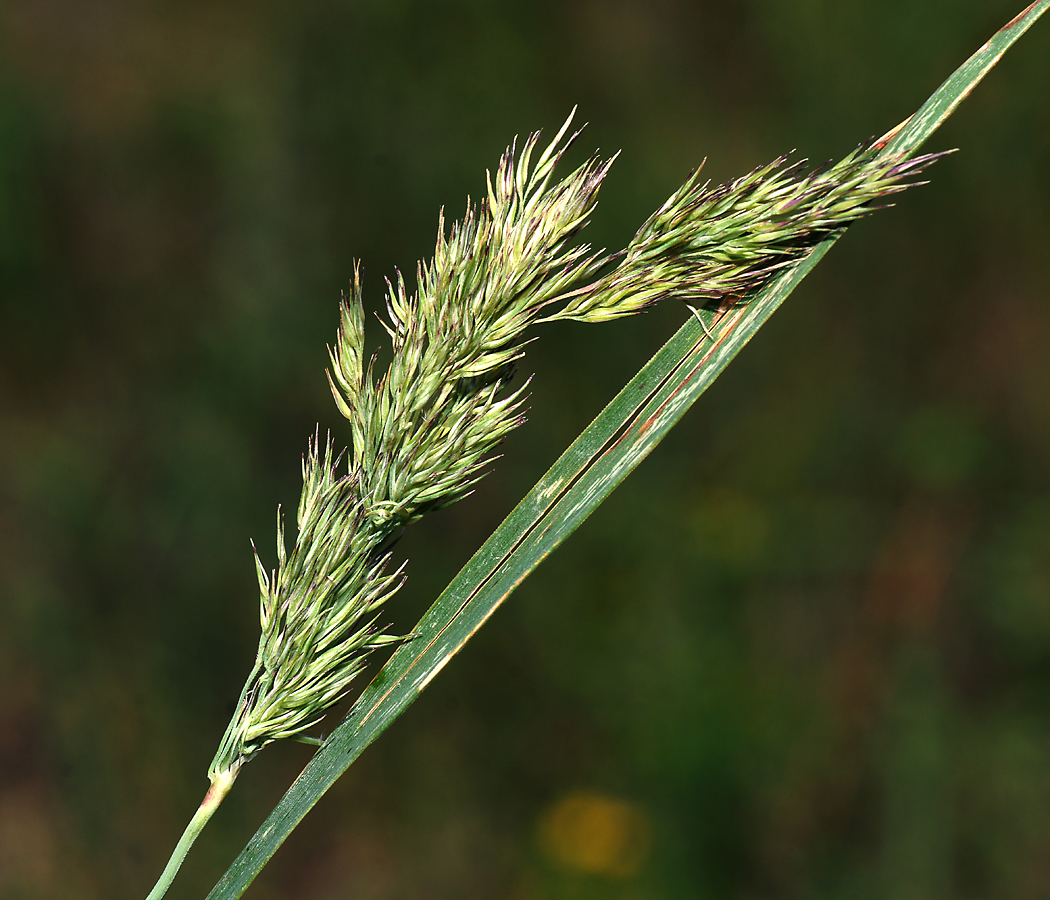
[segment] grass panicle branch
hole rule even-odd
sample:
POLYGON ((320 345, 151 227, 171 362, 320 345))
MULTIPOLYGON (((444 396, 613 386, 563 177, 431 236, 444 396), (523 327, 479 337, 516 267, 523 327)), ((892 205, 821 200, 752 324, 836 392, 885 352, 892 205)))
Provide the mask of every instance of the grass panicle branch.
POLYGON ((717 306, 750 298, 775 272, 801 259, 817 242, 884 204, 884 198, 921 182, 906 182, 945 153, 910 158, 880 156, 879 142, 872 141, 859 147, 839 162, 802 175, 806 159, 787 165, 787 154, 737 179, 711 188, 709 182, 699 184, 703 165, 642 225, 628 246, 616 256, 618 263, 613 270, 595 282, 573 293, 564 307, 546 320, 604 321, 634 314, 672 295, 697 306, 717 306))
POLYGON ((517 160, 513 146, 506 152, 480 206, 469 203, 464 218, 446 233, 441 221, 433 260, 417 269, 417 292, 410 297, 400 274, 388 285, 386 330, 392 342, 393 360, 381 378, 374 377, 375 356, 364 365, 364 316, 359 274, 356 269, 350 295, 341 302, 340 326, 328 376, 338 408, 350 422, 354 451, 349 458, 336 454, 330 438, 321 453, 316 436, 303 463, 303 484, 294 549, 286 556, 282 523, 278 514, 277 569, 268 575, 258 560, 262 632, 256 662, 210 772, 214 778, 274 740, 299 735, 344 694, 370 651, 400 640, 375 628, 375 612, 402 584, 401 572, 385 575, 389 554, 382 551, 403 526, 468 494, 503 436, 523 422, 524 388, 506 393, 516 361, 522 354, 521 335, 551 299, 594 271, 604 260, 585 245, 569 246, 594 208, 596 193, 611 164, 593 157, 561 181, 552 182, 552 171, 576 135, 564 141, 571 117, 531 167, 539 135, 530 136, 517 160))

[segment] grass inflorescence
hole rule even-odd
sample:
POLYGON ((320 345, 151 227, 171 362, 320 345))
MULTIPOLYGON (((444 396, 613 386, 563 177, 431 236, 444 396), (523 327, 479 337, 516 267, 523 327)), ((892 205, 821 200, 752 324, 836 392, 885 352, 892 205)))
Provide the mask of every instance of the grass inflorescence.
POLYGON ((818 241, 884 203, 937 156, 887 157, 875 142, 862 145, 838 163, 807 174, 784 157, 716 188, 701 182, 699 169, 645 222, 625 249, 611 254, 576 241, 595 207, 598 191, 613 162, 593 156, 559 181, 553 171, 579 132, 569 135, 571 117, 537 158, 538 133, 506 151, 481 200, 447 230, 440 217, 434 258, 418 265, 415 291, 410 294, 400 273, 388 285, 384 326, 392 343, 392 362, 379 377, 374 355, 366 363, 363 304, 358 270, 340 306, 340 325, 328 376, 338 409, 350 424, 353 451, 340 453, 331 438, 312 437, 304 461, 295 543, 288 552, 278 510, 277 567, 268 572, 256 556, 261 602, 261 635, 256 660, 208 773, 213 786, 149 898, 162 897, 186 851, 245 763, 267 743, 288 737, 317 742, 303 735, 348 690, 372 651, 403 640, 378 626, 379 609, 403 584, 403 567, 389 572, 390 544, 407 524, 470 493, 503 437, 524 421, 525 386, 510 388, 530 324, 561 319, 598 322, 635 314, 670 296, 701 306, 743 303, 782 267, 802 258, 818 241))

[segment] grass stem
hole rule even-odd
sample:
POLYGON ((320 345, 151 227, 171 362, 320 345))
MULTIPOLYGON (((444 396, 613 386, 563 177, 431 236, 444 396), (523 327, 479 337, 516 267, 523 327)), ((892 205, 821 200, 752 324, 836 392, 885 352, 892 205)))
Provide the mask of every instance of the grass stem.
POLYGON ((169 860, 156 884, 148 896, 146 900, 159 900, 166 894, 190 848, 198 836, 230 790, 240 770, 240 763, 212 777, 212 785, 184 831, 169 860))

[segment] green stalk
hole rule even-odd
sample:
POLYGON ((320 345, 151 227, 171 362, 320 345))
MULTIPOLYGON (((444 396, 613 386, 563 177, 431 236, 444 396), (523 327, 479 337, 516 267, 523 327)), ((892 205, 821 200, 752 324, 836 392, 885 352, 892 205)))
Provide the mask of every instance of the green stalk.
POLYGON ((184 831, 160 877, 146 900, 160 900, 166 893, 179 870, 189 850, 198 836, 230 790, 243 763, 239 761, 228 769, 211 776, 211 785, 205 797, 184 831))

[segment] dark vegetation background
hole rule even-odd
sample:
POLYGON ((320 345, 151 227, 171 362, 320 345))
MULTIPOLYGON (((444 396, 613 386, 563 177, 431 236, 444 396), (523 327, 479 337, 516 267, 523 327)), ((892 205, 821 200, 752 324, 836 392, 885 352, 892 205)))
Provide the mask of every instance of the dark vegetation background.
MULTIPOLYGON (((383 277, 430 254, 439 205, 458 215, 513 134, 556 129, 574 103, 589 125, 575 154, 622 148, 588 238, 618 247, 705 155, 712 178, 730 178, 791 148, 821 162, 898 123, 1019 7, 1019 0, 575 0, 560 2, 7 0, 0 24, 0 898, 133 898, 144 896, 205 789, 205 771, 253 656, 259 624, 249 536, 272 563, 274 506, 296 504, 299 457, 316 422, 347 440, 322 376, 340 292, 361 257, 369 303, 379 306, 383 277)), ((247 894, 255 898, 1044 898, 1050 893, 1050 20, 1042 22, 1008 56, 931 145, 963 148, 892 209, 856 226, 651 458, 521 590, 308 817, 247 894)), ((671 303, 632 322, 543 328, 522 369, 536 372, 531 416, 477 496, 414 527, 402 542, 412 578, 388 618, 405 632, 508 509, 687 314, 671 303)), ((254 760, 193 853, 170 897, 203 897, 309 757, 309 747, 281 743, 254 760)))

